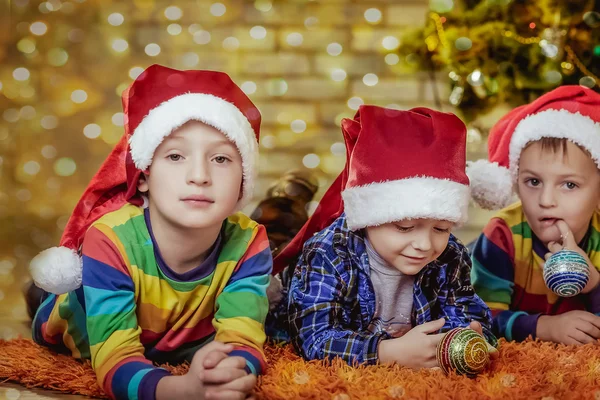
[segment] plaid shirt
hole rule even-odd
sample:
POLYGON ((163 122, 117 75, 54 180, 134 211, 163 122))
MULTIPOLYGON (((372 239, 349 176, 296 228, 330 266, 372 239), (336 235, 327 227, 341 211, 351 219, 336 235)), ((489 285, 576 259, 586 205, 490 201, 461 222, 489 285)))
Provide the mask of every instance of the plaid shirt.
MULTIPOLYGON (((306 359, 319 359, 340 357, 350 364, 355 362, 373 364, 378 360, 378 345, 381 340, 392 338, 384 331, 371 332, 368 328, 374 316, 376 301, 370 274, 369 262, 362 230, 354 232, 348 229, 344 213, 328 227, 306 242, 291 282, 288 307, 289 329, 294 346, 306 359)), ((446 321, 441 333, 456 327, 468 326, 471 321, 480 321, 484 334, 491 344, 496 345, 497 341, 491 331, 491 313, 487 306, 475 293, 470 281, 471 260, 467 250, 452 234, 447 247, 438 259, 428 264, 415 278, 413 299, 412 326, 445 317, 446 321)))

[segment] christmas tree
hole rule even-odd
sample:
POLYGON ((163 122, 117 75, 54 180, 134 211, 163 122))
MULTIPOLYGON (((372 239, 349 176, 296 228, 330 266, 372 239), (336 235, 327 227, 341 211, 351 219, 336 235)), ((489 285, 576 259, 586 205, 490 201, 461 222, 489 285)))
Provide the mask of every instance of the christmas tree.
POLYGON ((448 101, 457 108, 467 122, 473 121, 479 115, 502 103, 516 106, 528 102, 560 85, 578 84, 599 90, 600 80, 600 0, 455 0, 431 0, 429 17, 425 27, 408 33, 404 37, 400 52, 406 62, 418 70, 447 71, 451 88, 448 101))

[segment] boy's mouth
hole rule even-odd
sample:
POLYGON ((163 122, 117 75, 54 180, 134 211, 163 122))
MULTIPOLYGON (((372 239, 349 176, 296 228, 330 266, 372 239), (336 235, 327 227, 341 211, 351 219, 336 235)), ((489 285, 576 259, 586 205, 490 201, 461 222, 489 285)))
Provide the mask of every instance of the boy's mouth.
POLYGON ((543 217, 539 219, 540 225, 543 227, 549 227, 555 224, 559 219, 560 218, 548 217, 543 217))
POLYGON ((202 195, 190 195, 192 196, 188 196, 181 199, 182 201, 188 204, 195 205, 206 205, 214 203, 214 200, 206 196, 202 195))
POLYGON ((428 257, 420 257, 410 256, 402 254, 405 257, 411 260, 418 261, 422 261, 426 259, 428 257))

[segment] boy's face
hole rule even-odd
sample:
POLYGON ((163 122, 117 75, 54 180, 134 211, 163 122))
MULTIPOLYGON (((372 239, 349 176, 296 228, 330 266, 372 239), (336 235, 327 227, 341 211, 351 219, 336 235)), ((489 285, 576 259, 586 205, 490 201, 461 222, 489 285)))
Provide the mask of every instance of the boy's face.
POLYGON ((519 196, 522 202, 524 214, 535 235, 545 244, 551 241, 561 242, 560 233, 556 224, 556 220, 564 220, 572 231, 578 243, 585 236, 593 213, 600 203, 600 172, 591 158, 577 146, 568 140, 565 154, 561 151, 553 151, 549 149, 542 149, 541 142, 535 142, 527 147, 520 155, 517 188, 519 196))
POLYGON ((233 212, 240 197, 242 181, 242 161, 237 149, 221 132, 212 127, 197 121, 191 121, 176 130, 164 140, 156 150, 145 180, 138 185, 140 191, 149 193, 150 205, 157 216, 164 221, 181 228, 204 228, 218 225, 233 212))
POLYGON ((406 275, 416 275, 429 263, 438 258, 447 246, 451 230, 454 225, 452 222, 429 219, 409 219, 366 228, 367 237, 375 251, 390 265, 406 275))

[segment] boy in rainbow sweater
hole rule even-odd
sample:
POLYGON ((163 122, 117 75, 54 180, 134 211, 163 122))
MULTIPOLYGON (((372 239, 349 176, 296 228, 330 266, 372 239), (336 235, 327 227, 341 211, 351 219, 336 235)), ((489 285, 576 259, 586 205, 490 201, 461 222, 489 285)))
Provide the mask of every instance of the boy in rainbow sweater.
POLYGON ((473 250, 472 282, 476 291, 492 310, 494 332, 508 340, 520 341, 530 337, 565 344, 582 344, 594 342, 600 337, 600 273, 600 213, 600 95, 592 90, 581 86, 563 86, 541 97, 530 104, 519 107, 500 120, 489 135, 489 161, 477 161, 468 167, 473 196, 479 204, 488 208, 504 208, 486 225, 473 250), (581 293, 573 297, 560 297, 546 287, 543 277, 543 267, 547 257, 563 249, 576 251, 587 260, 590 276, 588 283, 581 293), (517 190, 520 202, 510 205, 513 187, 517 190))
POLYGON ((226 74, 212 71, 180 71, 154 65, 141 74, 123 95, 127 131, 94 178, 76 207, 63 235, 60 247, 44 251, 31 262, 31 270, 35 283, 46 291, 33 321, 33 337, 36 342, 77 358, 91 359, 99 384, 112 399, 162 399, 243 398, 250 392, 265 366, 263 346, 265 340, 264 323, 269 308, 266 292, 272 267, 272 260, 265 228, 238 211, 251 197, 255 172, 261 114, 226 74), (152 363, 176 362, 191 361, 189 373, 174 377, 152 363))

